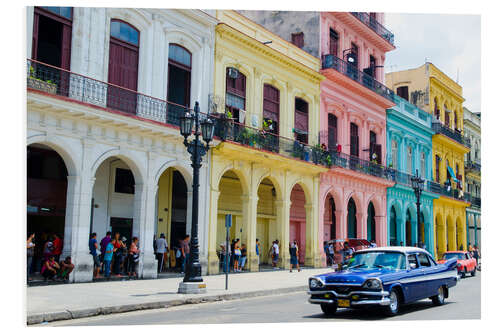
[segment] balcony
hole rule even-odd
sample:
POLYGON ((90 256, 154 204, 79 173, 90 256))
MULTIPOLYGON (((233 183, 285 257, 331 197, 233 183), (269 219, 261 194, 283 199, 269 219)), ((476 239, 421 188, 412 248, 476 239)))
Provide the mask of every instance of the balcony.
POLYGON ((371 18, 369 14, 365 12, 352 12, 350 13, 362 22, 372 30, 374 31, 392 45, 394 46, 394 34, 386 28, 374 18, 371 18))
POLYGON ((479 163, 474 162, 469 160, 470 161, 466 161, 464 166, 466 170, 481 172, 481 164, 479 163))
POLYGON ((469 148, 471 147, 470 139, 469 138, 465 138, 460 132, 456 131, 455 131, 444 125, 439 122, 434 122, 433 121, 432 126, 433 131, 437 134, 442 134, 465 146, 469 148))
POLYGON ((322 55, 322 68, 325 69, 332 68, 367 88, 392 102, 396 102, 394 98, 395 94, 393 91, 381 83, 377 81, 371 76, 359 70, 345 61, 332 54, 322 55))
POLYGON ((472 194, 470 193, 465 193, 465 198, 466 196, 467 201, 471 202, 472 205, 480 208, 481 206, 481 198, 479 197, 472 196, 472 194))

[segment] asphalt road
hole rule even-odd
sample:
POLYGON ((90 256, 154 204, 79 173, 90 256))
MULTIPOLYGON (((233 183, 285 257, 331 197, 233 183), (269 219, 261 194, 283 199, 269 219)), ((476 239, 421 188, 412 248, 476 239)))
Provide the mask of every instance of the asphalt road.
POLYGON ((252 298, 240 300, 182 306, 164 309, 141 311, 56 322, 38 326, 73 326, 106 325, 188 324, 255 323, 304 322, 376 320, 441 320, 480 319, 481 314, 480 289, 480 272, 474 277, 468 277, 460 280, 458 285, 450 290, 450 296, 443 306, 433 306, 431 300, 424 300, 402 307, 400 315, 393 317, 385 317, 380 311, 372 310, 358 310, 340 309, 335 316, 327 317, 323 315, 319 306, 308 304, 306 292, 300 292, 283 295, 252 298))

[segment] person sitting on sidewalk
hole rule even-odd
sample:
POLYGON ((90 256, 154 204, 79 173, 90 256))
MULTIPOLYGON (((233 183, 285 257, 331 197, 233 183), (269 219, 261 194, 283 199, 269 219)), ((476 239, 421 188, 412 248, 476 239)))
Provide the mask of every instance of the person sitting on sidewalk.
POLYGON ((74 268, 74 264, 72 263, 71 258, 70 256, 67 256, 64 261, 61 261, 59 265, 60 266, 60 270, 58 272, 59 279, 60 278, 64 280, 69 280, 69 276, 71 272, 72 272, 74 268))
POLYGON ((105 251, 103 255, 104 272, 104 276, 109 279, 110 275, 111 262, 113 257, 114 249, 114 245, 110 242, 109 242, 106 247, 105 251))
POLYGON ((54 255, 50 255, 49 257, 43 264, 41 271, 42 276, 44 277, 44 281, 47 281, 47 279, 54 280, 60 268, 58 264, 55 260, 55 256, 54 255))

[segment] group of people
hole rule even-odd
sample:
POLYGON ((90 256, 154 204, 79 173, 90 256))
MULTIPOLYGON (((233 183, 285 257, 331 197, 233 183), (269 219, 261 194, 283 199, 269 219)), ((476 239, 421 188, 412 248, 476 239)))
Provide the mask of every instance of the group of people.
POLYGON ((125 273, 130 277, 137 277, 137 266, 139 262, 140 251, 139 249, 137 237, 133 237, 130 246, 127 247, 127 237, 120 237, 120 233, 116 232, 113 239, 111 237, 112 233, 108 231, 105 237, 102 238, 99 244, 98 244, 96 232, 92 233, 89 242, 89 250, 94 262, 94 278, 101 278, 100 272, 103 272, 105 278, 110 278, 112 272, 117 277, 122 277, 125 273))
POLYGON ((190 250, 190 236, 186 234, 182 239, 179 239, 178 247, 174 247, 170 250, 165 234, 161 233, 159 238, 155 238, 153 243, 155 256, 158 262, 158 273, 165 271, 169 266, 172 268, 178 268, 181 273, 184 273, 189 258, 190 250), (169 261, 169 254, 172 249, 173 254, 170 255, 170 265, 168 265, 169 261))
POLYGON ((476 245, 472 246, 469 242, 468 247, 468 251, 470 255, 474 258, 476 262, 476 266, 478 267, 478 270, 480 270, 480 267, 479 260, 481 256, 480 257, 480 252, 478 246, 476 245))
POLYGON ((74 266, 69 255, 64 260, 60 260, 63 248, 63 240, 55 233, 50 234, 42 233, 40 242, 35 240, 35 233, 30 233, 27 240, 27 280, 30 281, 32 280, 31 276, 33 272, 40 272, 46 282, 47 279, 54 280, 58 279, 63 280, 69 280, 69 274, 73 271, 74 266))

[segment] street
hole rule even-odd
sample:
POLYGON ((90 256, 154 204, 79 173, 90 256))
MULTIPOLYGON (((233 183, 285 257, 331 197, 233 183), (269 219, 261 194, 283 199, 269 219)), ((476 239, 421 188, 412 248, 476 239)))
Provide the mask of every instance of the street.
POLYGON ((481 275, 479 271, 475 277, 467 277, 459 281, 458 285, 450 290, 450 296, 446 301, 445 305, 437 307, 428 299, 402 307, 400 315, 387 318, 380 311, 372 310, 358 310, 340 309, 335 316, 329 317, 324 316, 319 306, 310 304, 306 301, 308 297, 305 292, 297 292, 289 294, 260 297, 231 301, 226 301, 204 304, 188 305, 164 309, 141 311, 55 322, 49 324, 36 326, 73 326, 106 325, 186 324, 253 323, 308 322, 365 320, 439 320, 480 319, 481 315, 481 275))

